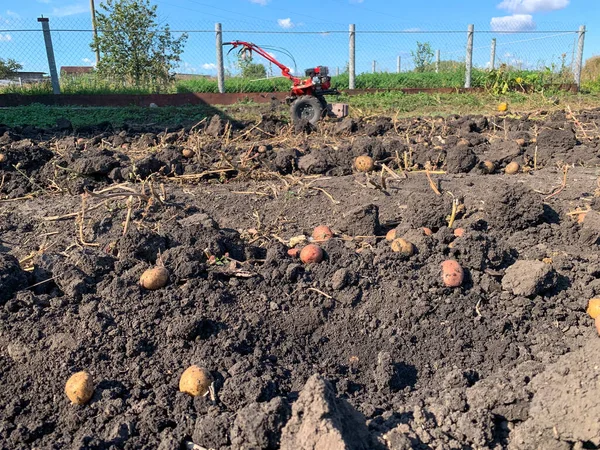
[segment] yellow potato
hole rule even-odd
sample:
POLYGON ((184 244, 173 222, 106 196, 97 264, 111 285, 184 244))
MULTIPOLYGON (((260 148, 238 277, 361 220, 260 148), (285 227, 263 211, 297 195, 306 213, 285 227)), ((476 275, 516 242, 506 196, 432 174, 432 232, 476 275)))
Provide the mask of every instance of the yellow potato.
POLYGON ((209 392, 209 388, 213 380, 213 379, 209 371, 196 365, 192 365, 185 370, 181 376, 179 383, 179 390, 192 396, 204 396, 209 392))
POLYGON ((518 173, 520 169, 520 166, 517 162, 513 161, 506 166, 505 171, 506 174, 514 174, 518 173))
POLYGON ((168 283, 169 273, 166 268, 162 267, 155 267, 146 270, 142 275, 140 279, 140 285, 144 288, 150 290, 155 290, 159 289, 163 287, 168 283))
POLYGON ((374 159, 367 155, 363 155, 358 157, 357 157, 354 164, 356 169, 361 172, 369 172, 373 170, 374 168, 374 159))
POLYGON ((82 405, 87 403, 93 395, 94 391, 93 383, 90 375, 84 371, 80 371, 71 376, 66 383, 65 388, 65 393, 73 404, 82 405))
POLYGON ((392 241, 391 246, 392 250, 397 253, 401 253, 403 255, 408 256, 412 256, 415 252, 415 248, 413 244, 401 238, 397 238, 392 241))

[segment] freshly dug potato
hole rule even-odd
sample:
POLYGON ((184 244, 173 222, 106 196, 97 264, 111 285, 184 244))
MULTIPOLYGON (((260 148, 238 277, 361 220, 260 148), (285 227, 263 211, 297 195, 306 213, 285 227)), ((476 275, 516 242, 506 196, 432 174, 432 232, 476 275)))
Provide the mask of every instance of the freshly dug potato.
POLYGON ((455 237, 463 237, 465 233, 465 232, 464 228, 456 228, 453 233, 455 237))
POLYGON ((300 253, 300 259, 303 263, 308 264, 315 263, 319 263, 323 261, 324 255, 323 250, 318 246, 314 244, 309 244, 302 249, 300 253))
POLYGON ((209 388, 213 380, 213 379, 209 371, 196 365, 192 365, 185 370, 182 374, 179 383, 179 390, 192 396, 204 396, 209 392, 209 388))
POLYGON ((427 236, 431 236, 433 235, 433 231, 429 228, 425 227, 423 229, 423 233, 427 236))
POLYGON ((140 279, 140 285, 144 288, 150 290, 155 290, 159 289, 163 287, 168 283, 169 273, 166 268, 161 266, 158 266, 153 268, 147 269, 142 275, 140 279))
POLYGON ((265 145, 260 145, 257 150, 259 154, 260 153, 266 153, 268 149, 265 145))
POLYGON ((290 257, 295 258, 299 257, 300 251, 300 249, 296 248, 292 248, 287 250, 287 253, 290 257))
POLYGON ((374 159, 367 155, 362 155, 358 157, 355 160, 354 164, 356 169, 361 172, 369 172, 373 170, 374 168, 374 159))
POLYGON ((0 153, 0 163, 2 163, 6 161, 7 159, 6 155, 4 153, 0 153))
POLYGON ((506 166, 505 171, 506 174, 514 174, 518 173, 520 169, 520 166, 517 162, 513 161, 506 166))
POLYGON ((391 243, 391 247, 394 252, 399 253, 405 256, 412 256, 415 252, 415 248, 413 244, 401 238, 397 238, 391 243))
POLYGON ((595 319, 600 316, 600 298, 594 298, 589 300, 587 309, 586 311, 589 316, 593 319, 595 319))
POLYGON ((192 158, 195 154, 195 153, 192 149, 186 148, 182 150, 182 156, 185 158, 192 158))
POLYGON ((83 370, 72 375, 67 381, 65 387, 65 393, 72 403, 73 404, 82 405, 87 403, 93 395, 94 391, 93 383, 90 375, 83 370))
POLYGON ((447 260, 442 263, 441 267, 442 271, 442 280, 445 286, 450 287, 458 287, 462 285, 464 278, 464 272, 462 268, 458 262, 454 260, 447 260))
POLYGON ((386 240, 389 242, 395 241, 397 233, 397 229, 395 228, 390 230, 386 233, 386 240))
POLYGON ((525 146, 526 143, 525 139, 521 138, 517 139, 515 141, 518 145, 522 147, 525 146))
POLYGON ((481 167, 483 172, 487 174, 493 174, 496 168, 494 162, 487 160, 483 162, 481 167))
POLYGON ((331 229, 327 226, 325 225, 318 225, 313 231, 312 236, 315 242, 323 242, 328 240, 332 238, 333 237, 333 233, 331 229))

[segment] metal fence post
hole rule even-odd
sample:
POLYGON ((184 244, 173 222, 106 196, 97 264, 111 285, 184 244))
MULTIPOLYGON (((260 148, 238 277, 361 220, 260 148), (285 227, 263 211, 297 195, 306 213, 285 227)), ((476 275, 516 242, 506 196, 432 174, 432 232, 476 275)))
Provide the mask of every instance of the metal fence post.
POLYGON ((376 60, 373 60, 372 65, 372 73, 376 73, 376 60))
POLYGON ((581 77, 583 65, 584 42, 585 40, 586 26, 582 25, 579 29, 578 35, 578 45, 577 54, 574 73, 575 82, 579 90, 581 86, 581 77))
POLYGON ((440 52, 439 48, 436 52, 436 58, 435 69, 436 73, 439 73, 440 67, 440 52))
POLYGON ((56 64, 54 54, 48 18, 41 17, 36 20, 40 23, 41 21, 44 38, 51 80, 54 95, 55 94, 60 94, 60 87, 58 75, 56 68, 56 64))
POLYGON ((349 27, 349 89, 355 89, 355 54, 356 56, 355 47, 355 24, 350 24, 349 27))
POLYGON ((397 73, 401 73, 401 56, 398 56, 397 59, 397 73))
POLYGON ((466 63, 465 84, 465 88, 471 88, 471 75, 472 69, 473 49, 474 29, 474 25, 470 24, 468 27, 468 34, 466 54, 466 63))
POLYGON ((336 76, 339 76, 340 72, 339 66, 337 66, 336 69, 336 76))
POLYGON ((493 38, 491 42, 491 46, 490 63, 490 70, 494 70, 495 69, 496 49, 496 38, 493 38))
POLYGON ((223 57, 222 34, 222 27, 221 23, 215 23, 216 43, 217 77, 218 83, 218 87, 219 93, 225 93, 224 80, 224 66, 223 57))

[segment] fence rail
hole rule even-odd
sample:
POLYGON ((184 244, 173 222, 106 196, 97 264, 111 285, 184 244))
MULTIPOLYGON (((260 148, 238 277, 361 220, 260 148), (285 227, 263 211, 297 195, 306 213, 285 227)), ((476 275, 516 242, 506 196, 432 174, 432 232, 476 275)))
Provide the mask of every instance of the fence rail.
MULTIPOLYGON (((203 75, 216 78, 219 92, 225 92, 232 79, 239 75, 238 61, 223 52, 222 42, 236 40, 257 41, 258 45, 272 38, 278 46, 268 48, 278 59, 286 54, 284 47, 296 54, 296 60, 282 62, 290 66, 294 74, 301 74, 300 68, 328 65, 332 75, 347 74, 347 89, 357 88, 357 77, 362 74, 387 72, 394 73, 413 72, 421 67, 415 66, 415 47, 417 42, 426 42, 431 45, 425 70, 436 74, 457 71, 463 74, 462 82, 452 78, 453 87, 471 87, 473 83, 473 71, 507 67, 514 70, 542 70, 552 73, 561 73, 580 86, 586 28, 582 26, 577 30, 561 27, 553 30, 507 29, 479 29, 473 25, 464 26, 464 30, 381 29, 352 24, 346 29, 305 30, 291 29, 261 29, 259 24, 254 27, 230 27, 217 22, 213 28, 172 27, 171 32, 174 36, 188 34, 188 41, 177 71, 198 76, 203 75)), ((57 19, 56 23, 40 18, 36 28, 31 22, 0 23, 0 58, 13 58, 22 63, 25 71, 50 73, 54 92, 58 94, 61 68, 67 66, 95 65, 97 56, 90 47, 94 31, 89 26, 57 19)), ((275 78, 279 75, 276 68, 265 62, 268 78, 275 78)), ((432 87, 428 86, 405 86, 410 87, 432 87)), ((98 33, 107 32, 99 29, 98 33)))

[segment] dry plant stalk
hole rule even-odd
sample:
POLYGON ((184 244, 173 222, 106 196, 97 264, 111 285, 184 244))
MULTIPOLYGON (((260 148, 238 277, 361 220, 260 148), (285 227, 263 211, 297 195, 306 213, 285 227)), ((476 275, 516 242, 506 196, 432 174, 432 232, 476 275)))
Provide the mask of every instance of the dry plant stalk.
POLYGON ((441 193, 434 182, 430 174, 430 172, 431 171, 427 170, 425 172, 429 182, 429 184, 432 189, 436 195, 440 196, 441 194, 441 193))
POLYGON ((545 197, 544 200, 547 200, 559 194, 566 188, 567 182, 567 177, 569 166, 564 164, 563 169, 563 178, 561 186, 556 190, 552 193, 545 197))

